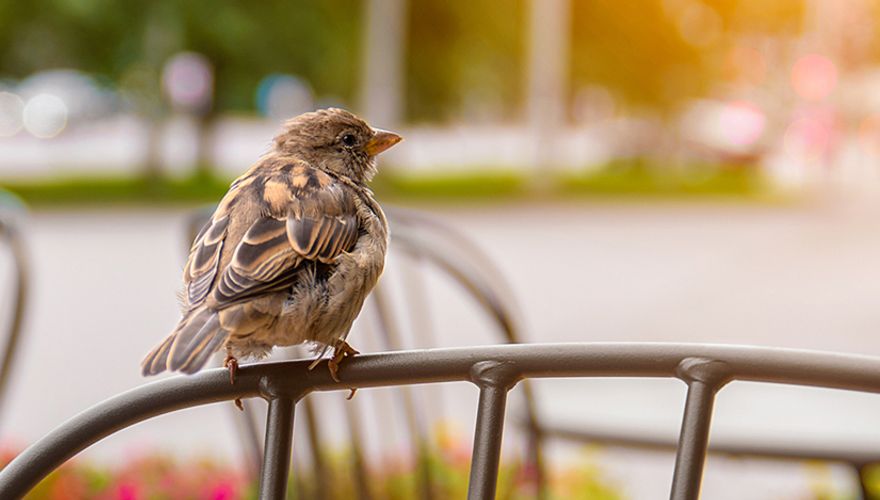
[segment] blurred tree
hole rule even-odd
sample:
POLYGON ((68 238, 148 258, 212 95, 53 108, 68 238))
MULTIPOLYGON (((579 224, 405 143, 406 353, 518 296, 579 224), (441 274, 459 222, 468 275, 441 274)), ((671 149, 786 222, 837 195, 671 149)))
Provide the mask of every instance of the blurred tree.
POLYGON ((442 0, 410 0, 409 15, 409 49, 407 55, 406 109, 410 119, 416 121, 439 121, 464 117, 478 120, 519 118, 524 88, 525 40, 527 28, 524 0, 497 1, 493 0, 474 0, 466 2, 450 2, 442 0))
POLYGON ((176 51, 189 50, 205 54, 215 65, 217 110, 252 110, 256 85, 265 75, 273 72, 297 74, 308 80, 320 94, 347 101, 354 94, 359 57, 361 1, 357 0, 270 0, 256 4, 237 0, 214 1, 134 0, 115 2, 108 0, 36 0, 28 2, 0 0, 0 75, 19 78, 40 70, 59 67, 71 67, 119 81, 130 66, 166 58, 176 51))
MULTIPOLYGON (((254 94, 260 80, 269 73, 294 74, 308 81, 321 103, 353 104, 361 79, 364 0, 266 0, 258 3, 239 0, 125 0, 0 0, 0 77, 20 78, 45 68, 72 67, 122 83, 137 73, 142 88, 151 80, 157 90, 159 70, 169 56, 185 49, 206 55, 214 65, 216 81, 214 112, 254 110, 254 94)), ((681 100, 702 93, 715 82, 725 45, 735 33, 797 33, 802 16, 804 0, 641 0, 635 3, 606 0, 571 0, 570 90, 573 94, 588 83, 604 85, 626 104, 670 110, 681 100), (694 40, 688 29, 719 29, 713 40, 694 40)), ((522 118, 528 29, 526 0, 478 0, 449 2, 444 0, 408 0, 407 17, 404 114, 412 121, 440 121, 464 118, 480 121, 522 118)), ((161 107, 152 97, 139 104, 142 109, 161 107)))
POLYGON ((584 1, 574 0, 571 60, 573 90, 591 83, 599 83, 614 90, 620 98, 636 106, 663 107, 675 103, 682 98, 697 94, 707 85, 706 75, 700 71, 700 52, 682 40, 675 27, 663 10, 662 0, 642 0, 638 2, 618 2, 611 0, 584 1))

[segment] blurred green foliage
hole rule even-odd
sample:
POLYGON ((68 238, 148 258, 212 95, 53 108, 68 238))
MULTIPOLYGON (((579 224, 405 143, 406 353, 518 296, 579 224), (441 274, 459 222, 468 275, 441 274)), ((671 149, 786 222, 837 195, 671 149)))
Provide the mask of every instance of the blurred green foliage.
POLYGON ((37 0, 30 2, 0 0, 0 77, 23 77, 38 70, 59 67, 74 67, 119 83, 133 72, 149 70, 157 86, 160 67, 168 57, 184 49, 205 54, 215 66, 216 108, 221 111, 252 110, 255 90, 260 80, 271 72, 288 72, 304 76, 322 96, 350 99, 353 94, 359 65, 361 0, 269 0, 261 2, 192 0, 184 2, 172 0, 134 0, 123 2, 107 0, 37 0))
MULTIPOLYGON (((747 166, 690 165, 672 168, 642 160, 614 162, 602 168, 583 171, 566 170, 553 175, 549 182, 537 183, 524 172, 474 168, 468 172, 440 174, 407 174, 390 170, 381 173, 373 182, 373 189, 381 199, 389 201, 413 202, 485 201, 542 199, 554 196, 573 198, 594 198, 598 196, 719 197, 755 198, 767 192, 759 172, 747 166), (542 189, 533 189, 535 184, 542 184, 542 189)), ((231 180, 211 175, 197 174, 185 178, 147 177, 87 177, 11 182, 4 183, 4 188, 19 196, 31 207, 116 204, 144 205, 217 202, 228 189, 231 180)))
POLYGON ((495 117, 515 119, 519 110, 515 104, 521 101, 525 76, 527 19, 527 0, 475 0, 467 1, 409 0, 406 104, 410 119, 416 121, 434 121, 459 118, 463 115, 488 113, 495 117))
MULTIPOLYGON (((364 0, 270 0, 249 3, 242 0, 129 0, 121 3, 110 0, 0 0, 0 78, 21 78, 39 70, 70 67, 93 73, 111 83, 152 82, 156 85, 162 64, 174 53, 189 49, 206 55, 216 67, 216 112, 254 110, 254 94, 259 81, 270 73, 291 73, 309 80, 321 102, 354 103, 361 74, 364 0)), ((571 87, 573 93, 586 84, 602 84, 628 105, 667 107, 705 90, 723 71, 726 51, 738 35, 792 34, 800 30, 804 0, 707 0, 726 35, 710 46, 697 48, 685 42, 668 7, 684 3, 672 0, 641 0, 637 2, 571 0, 571 87)), ((410 121, 443 121, 471 113, 505 119, 521 116, 529 27, 528 0, 479 0, 448 2, 444 0, 409 0, 405 55, 406 107, 410 121)))

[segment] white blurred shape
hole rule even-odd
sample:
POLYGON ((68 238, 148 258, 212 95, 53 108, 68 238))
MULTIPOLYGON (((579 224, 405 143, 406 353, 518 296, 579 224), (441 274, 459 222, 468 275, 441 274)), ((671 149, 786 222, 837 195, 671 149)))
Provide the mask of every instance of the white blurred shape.
POLYGON ((27 100, 41 94, 48 94, 56 96, 65 103, 68 121, 89 120, 110 115, 113 110, 115 102, 114 92, 98 85, 91 76, 76 70, 60 69, 40 72, 26 78, 18 86, 17 93, 27 100))
POLYGON ((213 95, 213 70, 209 61, 202 55, 191 52, 182 52, 172 57, 166 64, 163 71, 162 79, 163 87, 174 107, 191 112, 204 112, 209 108, 213 95))
POLYGON ((23 109, 23 123, 26 130, 34 136, 40 138, 52 138, 59 134, 66 126, 68 117, 68 107, 62 99, 52 94, 40 94, 29 99, 23 109))
POLYGON ((10 137, 16 135, 22 128, 22 117, 24 105, 24 101, 17 95, 9 92, 0 92, 0 137, 10 137))
POLYGON ((733 101, 723 105, 718 120, 720 128, 725 131, 724 137, 728 146, 741 148, 753 146, 764 132, 766 121, 764 113, 754 104, 746 101, 733 101))
POLYGON ((681 124, 683 135, 689 139, 709 147, 731 153, 742 154, 752 152, 763 135, 766 127, 766 115, 758 106, 751 102, 739 100, 727 102, 704 100, 699 100, 692 103, 682 116, 681 124))

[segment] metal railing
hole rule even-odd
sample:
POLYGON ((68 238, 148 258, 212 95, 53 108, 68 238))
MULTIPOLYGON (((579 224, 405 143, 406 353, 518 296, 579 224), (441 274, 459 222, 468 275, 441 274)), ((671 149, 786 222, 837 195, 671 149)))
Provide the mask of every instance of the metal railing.
POLYGON ((226 370, 216 368, 193 376, 180 376, 151 383, 105 401, 76 416, 21 453, 0 472, 0 498, 20 498, 49 473, 88 446, 121 429, 158 415, 185 408, 237 398, 261 397, 269 403, 259 487, 261 499, 283 499, 287 488, 292 446, 294 412, 298 402, 311 392, 458 381, 472 382, 480 389, 468 493, 468 499, 492 499, 495 495, 508 392, 522 380, 531 378, 590 377, 655 377, 678 378, 688 385, 677 448, 670 498, 675 500, 698 499, 706 456, 713 407, 717 391, 732 381, 753 381, 841 389, 875 393, 880 392, 880 358, 787 349, 688 344, 614 343, 588 343, 580 344, 527 344, 413 351, 360 355, 347 362, 343 383, 333 382, 327 370, 307 370, 310 360, 244 365, 235 384, 230 384, 226 370))

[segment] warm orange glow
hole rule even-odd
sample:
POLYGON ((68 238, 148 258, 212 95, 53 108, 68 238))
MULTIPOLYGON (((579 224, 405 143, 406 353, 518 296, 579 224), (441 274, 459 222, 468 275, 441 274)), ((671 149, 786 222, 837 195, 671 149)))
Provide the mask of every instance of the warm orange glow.
POLYGON ((767 70, 767 62, 763 53, 759 50, 753 47, 746 45, 739 45, 730 50, 727 57, 727 67, 731 77, 740 79, 753 84, 759 84, 765 81, 767 70))

